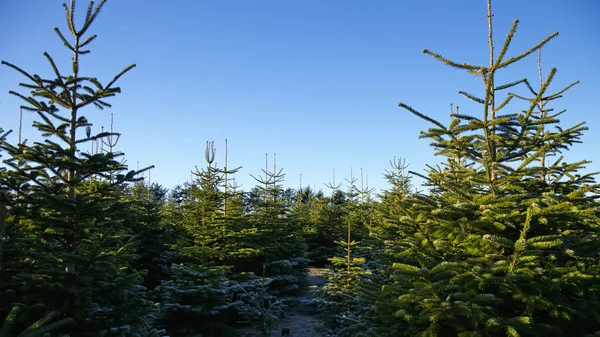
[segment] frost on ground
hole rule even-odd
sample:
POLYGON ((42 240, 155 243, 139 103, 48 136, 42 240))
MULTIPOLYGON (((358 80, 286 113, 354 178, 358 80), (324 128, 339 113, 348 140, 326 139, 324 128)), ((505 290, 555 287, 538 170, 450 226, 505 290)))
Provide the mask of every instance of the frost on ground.
MULTIPOLYGON (((287 307, 282 318, 275 323, 271 335, 273 337, 278 336, 282 336, 282 329, 289 329, 289 337, 321 337, 322 335, 319 331, 322 326, 322 322, 316 313, 316 298, 310 289, 314 287, 322 287, 326 282, 324 275, 326 269, 311 268, 307 276, 307 286, 296 300, 287 307)), ((250 332, 241 336, 256 336, 250 332)))
MULTIPOLYGON (((316 314, 316 308, 315 297, 308 288, 304 290, 302 296, 298 298, 296 303, 291 304, 287 309, 283 318, 278 321, 273 330, 271 336, 281 336, 281 330, 288 327, 290 332, 289 336, 294 337, 313 337, 322 336, 319 330, 322 326, 322 323, 316 314)), ((307 278, 309 287, 315 286, 320 287, 326 283, 324 276, 325 269, 310 268, 307 278)))

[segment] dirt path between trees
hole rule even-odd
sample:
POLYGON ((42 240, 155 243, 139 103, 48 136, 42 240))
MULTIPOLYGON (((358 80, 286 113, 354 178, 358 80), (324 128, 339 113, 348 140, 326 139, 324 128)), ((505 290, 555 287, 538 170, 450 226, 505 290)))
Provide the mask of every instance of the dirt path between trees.
POLYGON ((327 269, 311 268, 307 276, 308 282, 307 288, 303 290, 297 302, 291 305, 285 310, 284 317, 278 321, 273 330, 271 336, 273 337, 282 335, 282 329, 289 329, 289 337, 314 337, 323 336, 319 332, 322 323, 316 314, 315 297, 311 290, 311 286, 322 287, 326 282, 324 274, 327 269))
MULTIPOLYGON (((274 324, 271 334, 272 337, 277 337, 282 336, 282 329, 289 329, 289 335, 283 336, 298 337, 323 337, 319 331, 322 326, 322 322, 317 315, 316 300, 315 295, 312 290, 315 287, 323 287, 327 282, 324 276, 327 269, 321 268, 310 268, 307 277, 307 284, 301 291, 298 297, 294 297, 294 302, 289 304, 284 313, 282 318, 274 324)), ((237 330, 239 336, 250 337, 259 336, 249 327, 245 327, 237 330)))

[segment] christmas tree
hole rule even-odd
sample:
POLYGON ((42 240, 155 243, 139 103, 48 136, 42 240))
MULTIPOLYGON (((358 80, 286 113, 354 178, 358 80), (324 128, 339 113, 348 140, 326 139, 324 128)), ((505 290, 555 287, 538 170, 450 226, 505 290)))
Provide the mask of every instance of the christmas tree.
POLYGON ((92 123, 81 113, 92 105, 101 109, 109 107, 108 99, 120 93, 121 89, 115 86, 118 79, 136 65, 129 65, 104 85, 95 77, 83 75, 82 57, 91 51, 87 49, 97 36, 87 34, 106 1, 88 5, 81 28, 75 26, 75 2, 71 1, 69 5, 64 5, 70 41, 60 28, 54 28, 60 40, 72 54, 70 74, 62 73, 51 55, 43 53, 56 78, 45 79, 30 73, 9 62, 2 63, 23 75, 27 82, 19 85, 31 91, 25 94, 9 91, 24 101, 23 109, 35 113, 39 119, 32 124, 42 138, 30 145, 25 141, 13 145, 6 139, 0 140, 0 147, 9 157, 4 160, 7 170, 0 178, 10 200, 4 235, 2 272, 0 317, 6 317, 8 309, 16 305, 24 308, 15 329, 27 326, 42 316, 56 312, 59 317, 70 317, 74 322, 63 330, 77 336, 143 331, 147 329, 146 315, 150 309, 150 303, 145 300, 143 288, 139 286, 142 276, 130 265, 134 260, 136 237, 122 215, 128 212, 122 196, 127 183, 134 181, 138 172, 128 171, 120 158, 122 154, 110 151, 87 153, 82 150, 84 144, 118 135, 110 132, 92 133, 92 123))
POLYGON ((515 56, 507 56, 518 25, 516 19, 498 53, 494 46, 491 5, 488 0, 489 63, 484 65, 456 62, 429 50, 423 52, 446 64, 481 78, 484 85, 481 95, 460 91, 462 95, 480 107, 482 113, 474 116, 452 108, 450 123, 446 125, 403 103, 399 106, 434 125, 420 136, 431 140, 437 155, 444 157, 445 161, 429 168, 425 177, 430 193, 411 196, 405 207, 398 207, 395 225, 397 236, 390 248, 395 272, 389 274, 389 280, 383 288, 383 299, 376 305, 379 316, 372 328, 373 333, 390 335, 467 336, 491 335, 530 336, 581 336, 600 332, 598 297, 598 222, 598 187, 591 173, 584 173, 586 160, 568 162, 561 154, 578 142, 586 128, 583 122, 569 127, 559 126, 559 116, 564 113, 550 108, 574 83, 554 92, 549 91, 557 69, 551 69, 545 76, 540 72, 540 85, 535 89, 530 79, 518 79, 505 85, 496 83, 496 76, 527 56, 541 53, 541 49, 559 33, 554 33, 531 48, 515 56))

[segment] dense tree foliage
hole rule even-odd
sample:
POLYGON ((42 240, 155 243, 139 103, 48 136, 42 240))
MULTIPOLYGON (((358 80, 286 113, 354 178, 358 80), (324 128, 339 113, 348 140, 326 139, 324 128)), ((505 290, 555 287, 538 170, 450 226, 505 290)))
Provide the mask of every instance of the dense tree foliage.
POLYGON ((83 144, 116 135, 108 132, 92 134, 91 125, 81 112, 88 106, 110 107, 106 100, 121 91, 114 83, 135 65, 128 66, 104 86, 96 78, 82 75, 81 57, 89 52, 86 48, 96 37, 85 35, 104 4, 90 4, 81 28, 76 27, 74 21, 74 2, 65 8, 71 41, 57 27, 56 32, 60 39, 73 54, 71 75, 62 75, 51 55, 44 53, 56 77, 52 79, 43 79, 7 62, 1 62, 22 74, 29 81, 20 85, 32 91, 27 94, 10 91, 25 102, 22 108, 37 114, 39 118, 33 125, 43 139, 30 144, 26 141, 14 145, 3 139, 0 146, 8 157, 4 162, 8 171, 2 177, 2 185, 7 187, 10 204, 5 225, 1 281, 2 303, 0 315, 7 316, 7 310, 17 304, 21 307, 20 322, 25 326, 49 312, 57 311, 59 315, 73 318, 72 329, 74 335, 95 335, 115 330, 131 331, 144 328, 144 320, 151 307, 139 285, 143 275, 132 267, 137 239, 125 215, 131 212, 128 204, 122 201, 126 184, 135 180, 136 172, 128 171, 119 159, 120 154, 112 151, 93 153, 82 152, 83 144))
POLYGON ((554 68, 544 77, 540 72, 540 86, 536 90, 526 78, 506 84, 495 84, 496 74, 523 58, 537 52, 541 63, 541 48, 558 34, 553 34, 530 49, 515 57, 506 56, 519 23, 515 21, 499 53, 494 53, 491 6, 488 2, 490 65, 474 65, 454 62, 428 50, 423 51, 450 66, 464 70, 483 79, 484 89, 481 97, 461 91, 462 95, 482 107, 482 115, 468 115, 453 109, 449 125, 444 125, 403 103, 399 106, 435 125, 420 136, 431 139, 437 155, 444 157, 445 161, 428 169, 424 177, 429 193, 411 193, 403 174, 387 174, 393 189, 380 197, 382 221, 373 232, 381 243, 384 253, 375 255, 374 276, 364 277, 360 289, 362 303, 354 315, 363 314, 361 322, 354 322, 355 334, 387 336, 497 336, 558 336, 595 334, 600 331, 598 311, 598 202, 598 187, 592 174, 580 173, 587 161, 569 162, 561 154, 578 141, 586 128, 583 123, 560 128, 558 118, 564 111, 556 112, 549 106, 576 83, 550 93, 550 84, 556 72, 554 68), (367 312, 360 311, 366 307, 374 309, 367 312))
POLYGON ((507 57, 519 21, 515 21, 499 52, 494 47, 491 4, 488 0, 489 65, 457 63, 427 49, 423 52, 452 67, 467 71, 483 80, 482 94, 460 92, 472 105, 452 108, 446 125, 401 102, 400 107, 434 125, 420 136, 429 139, 441 162, 427 167, 426 173, 409 172, 407 161, 394 159, 385 175, 390 187, 378 194, 369 188, 368 178, 350 173, 346 191, 334 179, 327 194, 309 187, 285 188, 283 170, 267 160, 255 186, 244 192, 234 182, 240 168, 229 168, 226 144, 223 167, 217 167, 215 142, 206 142, 205 165, 192 171, 192 180, 171 190, 142 179, 146 169, 130 171, 116 146, 120 135, 112 130, 94 133, 90 107, 109 108, 108 100, 122 91, 114 84, 135 65, 125 68, 104 85, 95 77, 85 74, 82 59, 95 36, 87 34, 105 2, 90 2, 80 28, 75 25, 74 1, 64 6, 69 37, 56 27, 57 36, 72 54, 70 74, 63 73, 49 54, 44 54, 55 77, 46 80, 3 60, 2 64, 24 76, 27 93, 9 92, 24 101, 22 108, 35 114, 35 141, 10 142, 9 133, 0 128, 0 297, 0 336, 234 336, 242 330, 268 337, 289 303, 305 292, 308 266, 326 268, 326 284, 316 291, 324 336, 588 336, 600 334, 599 223, 598 188, 593 173, 583 173, 587 160, 570 162, 563 155, 587 130, 583 122, 569 127, 559 125, 558 99, 575 83, 553 92, 550 87, 557 70, 541 73, 541 50, 557 33, 515 57, 507 57), (539 85, 527 78, 504 84, 496 83, 496 76, 520 60, 538 53, 539 85), (411 174, 424 180, 427 191, 417 191, 412 185, 411 174))

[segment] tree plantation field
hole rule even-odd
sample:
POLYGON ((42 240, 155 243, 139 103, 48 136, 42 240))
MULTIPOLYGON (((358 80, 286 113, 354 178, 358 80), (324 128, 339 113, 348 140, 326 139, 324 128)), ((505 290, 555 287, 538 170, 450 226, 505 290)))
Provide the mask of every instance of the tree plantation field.
POLYGON ((454 88, 470 105, 468 110, 453 104, 444 120, 434 118, 412 105, 409 95, 397 106, 427 126, 419 136, 427 140, 439 160, 422 171, 409 169, 410 156, 394 157, 384 175, 387 187, 379 192, 372 188, 363 170, 351 170, 347 178, 335 177, 321 190, 309 181, 293 189, 286 185, 286 170, 274 155, 265 159, 264 168, 251 174, 254 186, 241 186, 227 144, 218 151, 213 141, 206 141, 203 157, 191 168, 190 182, 169 189, 150 179, 153 166, 130 165, 120 147, 119 125, 99 129, 97 116, 107 115, 121 93, 120 83, 137 69, 134 63, 112 74, 93 74, 95 67, 84 58, 93 48, 106 1, 63 4, 66 20, 53 30, 64 54, 43 53, 47 69, 24 69, 17 60, 2 60, 2 69, 21 76, 9 93, 22 104, 15 107, 35 120, 12 130, 0 120, 0 245, 0 337, 74 336, 417 336, 600 336, 600 228, 599 187, 589 166, 592 158, 572 160, 568 150, 579 145, 588 128, 584 121, 573 122, 560 103, 579 82, 561 82, 557 69, 545 64, 545 51, 559 33, 551 33, 524 50, 511 47, 520 32, 518 19, 496 29, 491 0, 484 11, 487 61, 483 64, 464 63, 425 48, 422 52, 435 61, 479 79, 479 88, 454 88), (534 77, 511 73, 527 60, 534 60, 534 77))

